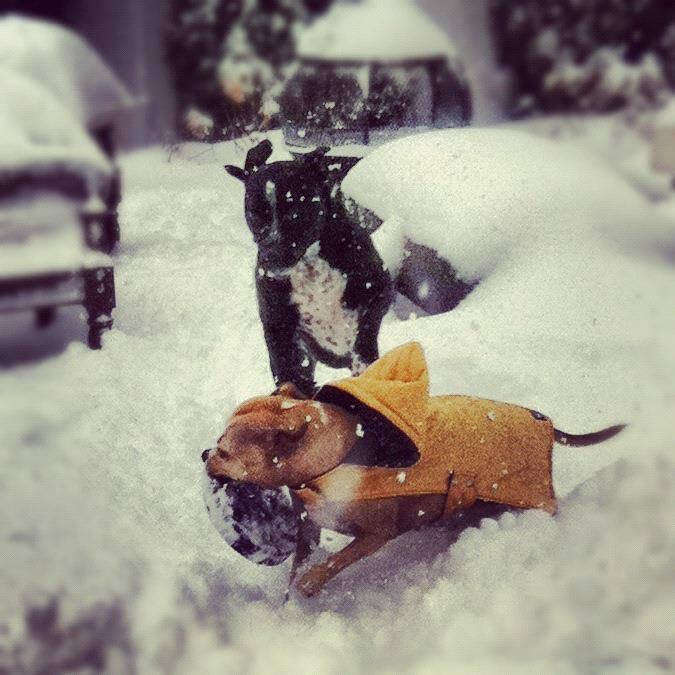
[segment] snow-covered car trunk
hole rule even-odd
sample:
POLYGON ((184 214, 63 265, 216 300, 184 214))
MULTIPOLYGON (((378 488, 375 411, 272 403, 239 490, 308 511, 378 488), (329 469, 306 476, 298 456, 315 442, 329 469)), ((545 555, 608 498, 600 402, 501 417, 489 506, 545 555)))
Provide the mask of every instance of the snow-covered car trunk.
POLYGON ((113 196, 118 184, 116 171, 72 114, 42 85, 11 70, 1 68, 0 83, 5 94, 0 104, 0 312, 36 310, 39 323, 48 322, 57 306, 81 303, 87 310, 89 326, 89 345, 95 348, 100 346, 100 333, 111 324, 110 312, 114 306, 113 272, 110 259, 100 251, 111 251, 118 237, 115 216, 106 209, 105 202, 113 196))
MULTIPOLYGON (((42 87, 53 96, 88 133, 103 154, 114 165, 105 172, 110 174, 97 192, 107 216, 96 218, 96 226, 102 229, 100 241, 91 243, 109 253, 119 241, 118 206, 121 199, 121 185, 120 172, 114 164, 117 147, 118 130, 124 121, 126 112, 139 103, 130 95, 122 82, 88 43, 74 31, 55 23, 11 14, 0 18, 0 69, 6 69, 24 77, 42 87)), ((65 166, 59 166, 45 178, 71 190, 81 191, 78 183, 79 169, 74 172, 65 166)))
POLYGON ((17 15, 0 16, 0 67, 10 69, 40 84, 51 92, 103 146, 111 142, 110 133, 122 112, 134 105, 134 100, 121 82, 96 52, 76 33, 58 24, 17 15))

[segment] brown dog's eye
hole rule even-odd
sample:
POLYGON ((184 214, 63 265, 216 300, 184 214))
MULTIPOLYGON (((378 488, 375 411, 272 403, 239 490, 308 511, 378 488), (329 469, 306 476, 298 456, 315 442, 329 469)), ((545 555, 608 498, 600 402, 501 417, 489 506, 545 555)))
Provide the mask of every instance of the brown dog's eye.
POLYGON ((290 453, 295 450, 297 443, 304 434, 308 425, 304 424, 293 430, 281 430, 276 432, 274 443, 275 450, 282 454, 286 453, 290 453))

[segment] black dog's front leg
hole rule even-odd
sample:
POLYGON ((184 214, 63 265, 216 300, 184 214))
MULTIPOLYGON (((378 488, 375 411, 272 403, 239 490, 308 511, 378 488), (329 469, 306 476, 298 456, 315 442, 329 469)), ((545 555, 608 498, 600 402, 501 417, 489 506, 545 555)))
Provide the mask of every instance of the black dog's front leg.
POLYGON ((291 382, 308 396, 312 396, 315 388, 314 371, 315 361, 305 348, 298 335, 299 316, 296 308, 290 300, 291 286, 289 279, 257 275, 256 282, 260 317, 263 325, 264 335, 268 350, 270 366, 276 387, 285 382, 291 382))

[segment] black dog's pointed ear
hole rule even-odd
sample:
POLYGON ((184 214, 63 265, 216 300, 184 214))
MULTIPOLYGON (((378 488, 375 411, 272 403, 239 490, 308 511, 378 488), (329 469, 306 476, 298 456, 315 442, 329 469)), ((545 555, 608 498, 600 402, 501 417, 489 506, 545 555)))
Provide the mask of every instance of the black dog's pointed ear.
POLYGON ((273 151, 272 143, 267 139, 265 139, 255 147, 248 151, 245 163, 245 171, 250 174, 255 169, 264 164, 271 155, 273 151))
POLYGON ((297 152, 291 151, 291 155, 297 160, 305 162, 311 162, 323 158, 326 153, 331 149, 327 146, 320 146, 309 152, 297 152))
POLYGON ((230 175, 244 182, 246 182, 247 174, 244 170, 239 167, 232 165, 225 165, 224 168, 230 175))
POLYGON ((318 146, 315 150, 311 151, 307 156, 307 158, 317 159, 322 157, 330 150, 330 146, 318 146))

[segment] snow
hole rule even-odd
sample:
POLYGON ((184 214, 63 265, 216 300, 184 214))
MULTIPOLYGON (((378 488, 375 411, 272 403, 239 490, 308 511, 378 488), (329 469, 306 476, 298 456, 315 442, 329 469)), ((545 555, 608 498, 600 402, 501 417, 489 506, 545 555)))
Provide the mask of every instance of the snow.
POLYGON ((80 36, 65 27, 49 22, 11 14, 0 18, 0 68, 8 68, 44 86, 85 126, 91 128, 111 122, 116 114, 134 103, 123 84, 98 55, 80 36))
POLYGON ((411 0, 365 0, 361 3, 345 2, 335 2, 329 11, 305 29, 298 29, 297 52, 299 56, 307 58, 346 60, 382 60, 389 61, 416 58, 430 58, 444 56, 455 58, 456 52, 447 35, 411 0))
MULTIPOLYGON (((675 222, 673 203, 649 204, 603 164, 575 165, 562 144, 508 133, 505 156, 488 171, 490 143, 495 153, 499 140, 490 134, 474 149, 455 131, 457 162, 450 167, 422 136, 379 148, 356 166, 370 200, 388 218, 398 218, 406 233, 432 238, 442 217, 454 244, 441 246, 463 268, 484 278, 480 285, 450 314, 405 321, 386 316, 379 339, 381 352, 411 338, 424 342, 434 393, 469 393, 523 404, 549 414, 559 428, 574 434, 624 420, 632 426, 607 443, 582 450, 556 445, 554 483, 562 502, 555 518, 541 512, 466 515, 467 530, 439 527, 408 534, 341 574, 316 599, 283 602, 290 562, 271 568, 255 565, 230 550, 208 520, 201 494, 201 449, 213 446, 229 414, 243 399, 272 389, 254 290, 255 251, 243 218, 243 187, 221 170, 224 163, 241 164, 252 142, 141 151, 122 158, 125 190, 121 211, 124 242, 116 264, 116 324, 97 353, 76 342, 47 358, 0 371, 0 543, 4 561, 0 569, 0 668, 54 672, 49 660, 90 640, 106 653, 110 672, 131 659, 139 672, 529 672, 660 672, 672 668, 672 570, 674 565, 672 419, 674 356, 672 352, 674 270, 655 250, 618 244, 605 220, 635 212, 675 222), (80 627, 59 651, 22 623, 22 607, 39 605, 54 594, 61 599, 61 628, 90 616, 117 616, 118 631, 80 627), (389 170, 397 186, 380 203, 372 166, 400 143, 410 144, 405 167, 424 172, 413 201, 403 196, 413 178, 392 160, 389 170), (538 153, 550 151, 559 174, 538 153), (621 184, 630 210, 616 202, 621 184), (613 191, 602 201, 600 186, 613 191)), ((325 381, 337 374, 323 367, 317 376, 325 381)), ((322 545, 343 542, 324 533, 322 545)), ((36 337, 26 329, 22 340, 27 344, 36 337)))
POLYGON ((634 118, 630 112, 598 116, 579 115, 565 116, 549 116, 521 121, 516 126, 532 133, 579 146, 583 152, 599 155, 651 200, 661 200, 670 196, 672 188, 672 177, 665 167, 658 167, 657 153, 667 157, 670 149, 664 142, 668 138, 667 134, 675 119, 675 96, 668 105, 642 113, 634 118), (659 137, 660 130, 664 137, 659 137))

